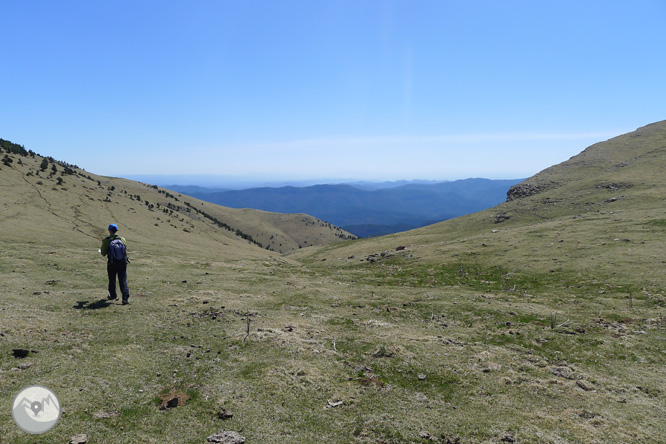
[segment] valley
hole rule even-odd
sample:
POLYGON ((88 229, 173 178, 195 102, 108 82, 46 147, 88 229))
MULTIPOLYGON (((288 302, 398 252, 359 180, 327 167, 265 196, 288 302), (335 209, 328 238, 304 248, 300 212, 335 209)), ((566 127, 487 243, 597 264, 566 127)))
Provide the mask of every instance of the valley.
POLYGON ((522 180, 465 179, 456 181, 436 183, 380 183, 322 184, 304 187, 286 186, 217 191, 200 187, 180 186, 170 187, 202 200, 233 208, 249 208, 282 213, 305 213, 327 221, 360 237, 372 237, 410 230, 486 209, 501 203, 506 197, 507 190, 522 180))
POLYGON ((14 425, 9 408, 0 409, 0 443, 65 443, 77 434, 87 434, 88 442, 203 443, 220 430, 238 432, 247 442, 276 443, 603 443, 658 442, 665 433, 666 285, 663 254, 666 243, 666 181, 662 173, 666 160, 666 122, 658 122, 599 144, 510 188, 508 200, 492 208, 407 232, 363 240, 311 216, 226 208, 147 184, 96 175, 47 158, 4 151, 1 155, 13 160, 0 165, 0 395, 8 401, 23 387, 38 383, 56 391, 64 410, 58 425, 45 435, 28 436, 14 425), (105 260, 97 252, 107 223, 115 221, 128 241, 130 306, 106 300, 105 260), (161 409, 166 400, 177 399, 174 406, 161 409), (14 357, 15 350, 27 350, 26 357, 14 357))

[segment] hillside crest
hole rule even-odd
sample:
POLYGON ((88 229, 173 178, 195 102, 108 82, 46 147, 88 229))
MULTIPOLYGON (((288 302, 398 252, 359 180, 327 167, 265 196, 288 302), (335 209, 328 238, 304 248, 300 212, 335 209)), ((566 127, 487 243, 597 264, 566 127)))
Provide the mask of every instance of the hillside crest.
POLYGON ((3 235, 8 239, 31 241, 50 236, 56 241, 66 239, 68 243, 85 244, 92 240, 99 241, 105 234, 104 228, 112 221, 118 223, 124 233, 135 242, 194 252, 255 257, 265 255, 269 250, 282 253, 314 245, 322 245, 356 237, 326 222, 304 214, 285 215, 261 211, 224 208, 155 186, 122 179, 95 175, 68 163, 41 156, 14 143, 2 140, 0 144, 1 165, 0 170, 0 204, 2 208, 3 235))

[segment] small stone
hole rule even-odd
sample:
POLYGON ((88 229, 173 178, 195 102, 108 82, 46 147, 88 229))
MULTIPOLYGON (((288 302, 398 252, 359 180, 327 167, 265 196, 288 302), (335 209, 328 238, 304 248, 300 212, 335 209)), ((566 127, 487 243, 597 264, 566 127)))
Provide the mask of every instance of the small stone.
POLYGON ((426 440, 433 441, 434 440, 431 434, 427 432, 423 431, 422 431, 420 432, 419 433, 419 437, 426 440))
POLYGON ((116 412, 109 412, 101 410, 100 411, 94 412, 92 416, 97 419, 108 419, 120 416, 120 414, 116 412))
POLYGON ((426 375, 421 373, 422 374, 418 374, 418 379, 420 380, 424 380, 428 377, 426 375))
POLYGON ((207 440, 208 443, 223 444, 245 444, 245 438, 237 432, 233 431, 222 431, 208 437, 207 440))
POLYGON ((567 367, 556 367, 552 369, 552 373, 553 375, 561 377, 565 379, 573 380, 574 378, 572 369, 571 369, 567 367))
POLYGON ((86 444, 88 439, 87 435, 85 434, 79 434, 72 436, 70 439, 69 444, 86 444))
POLYGON ((219 419, 225 420, 233 418, 233 412, 229 411, 224 408, 221 408, 217 415, 219 419))
POLYGON ((577 381, 576 382, 576 386, 577 386, 583 390, 585 391, 589 391, 593 390, 593 388, 590 383, 584 380, 579 380, 577 381))

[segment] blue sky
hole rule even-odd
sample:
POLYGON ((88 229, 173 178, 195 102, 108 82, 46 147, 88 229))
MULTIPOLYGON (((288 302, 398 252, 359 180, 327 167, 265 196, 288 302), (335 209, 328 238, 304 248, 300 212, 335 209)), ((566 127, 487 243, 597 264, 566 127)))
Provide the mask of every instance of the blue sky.
POLYGON ((470 177, 507 178, 526 177, 571 157, 590 145, 665 118, 666 40, 666 1, 520 1, 374 0, 187 1, 0 1, 0 48, 4 63, 0 73, 0 137, 103 175, 194 174, 271 179, 454 179, 470 177))

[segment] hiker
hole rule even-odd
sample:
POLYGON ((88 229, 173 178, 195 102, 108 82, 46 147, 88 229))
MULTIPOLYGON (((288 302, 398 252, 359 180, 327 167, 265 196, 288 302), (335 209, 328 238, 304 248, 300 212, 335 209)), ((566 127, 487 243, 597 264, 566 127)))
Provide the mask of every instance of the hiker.
POLYGON ((116 224, 111 224, 108 226, 109 236, 103 240, 100 251, 103 256, 107 256, 108 260, 107 264, 108 280, 109 278, 108 289, 109 292, 108 299, 113 300, 117 299, 116 286, 116 275, 118 278, 122 299, 122 304, 125 305, 129 304, 129 290, 127 282, 127 275, 126 268, 129 261, 127 257, 126 244, 126 240, 122 237, 117 235, 118 228, 116 224))

